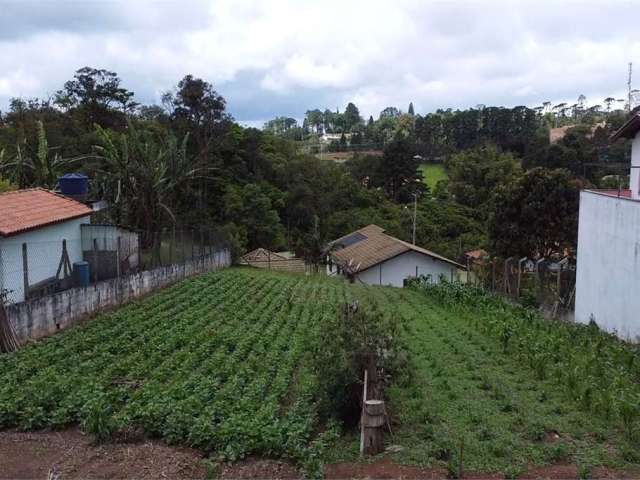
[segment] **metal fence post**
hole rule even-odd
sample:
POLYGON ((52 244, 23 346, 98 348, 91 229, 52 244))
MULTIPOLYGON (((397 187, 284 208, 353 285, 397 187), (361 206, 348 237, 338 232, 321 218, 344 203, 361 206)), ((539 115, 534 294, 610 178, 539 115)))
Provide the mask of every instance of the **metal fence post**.
POLYGON ((97 283, 98 279, 98 243, 96 238, 93 238, 93 251, 94 263, 93 267, 94 279, 94 283, 97 283))
POLYGON ((23 271, 24 296, 24 299, 27 300, 28 298, 29 281, 28 272, 28 262, 27 243, 23 243, 22 246, 23 271))

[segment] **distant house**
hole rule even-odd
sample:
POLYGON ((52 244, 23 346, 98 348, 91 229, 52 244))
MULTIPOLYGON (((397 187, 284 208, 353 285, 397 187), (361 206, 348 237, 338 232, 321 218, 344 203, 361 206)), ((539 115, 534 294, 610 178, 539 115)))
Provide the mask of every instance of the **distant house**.
POLYGON ((350 141, 352 134, 350 133, 325 133, 320 137, 320 141, 327 144, 333 142, 338 142, 342 139, 343 134, 348 143, 348 141, 350 141))
POLYGON ((640 114, 635 114, 612 136, 612 140, 623 138, 632 139, 630 190, 583 190, 580 195, 580 200, 576 282, 575 320, 586 324, 592 319, 602 328, 628 340, 640 341, 640 114))
POLYGON ((88 222, 93 210, 82 203, 41 188, 35 188, 8 192, 0 194, 0 290, 7 291, 9 301, 20 302, 27 298, 30 290, 39 288, 57 277, 64 269, 60 268, 63 257, 63 240, 66 247, 67 256, 66 260, 67 266, 83 259, 81 236, 81 225, 88 222))
POLYGON ((463 265, 430 251, 403 241, 385 233, 384 229, 372 224, 329 243, 327 275, 342 275, 366 284, 402 287, 407 279, 422 276, 429 278, 433 282, 439 282, 441 278, 456 280, 465 269, 463 265))

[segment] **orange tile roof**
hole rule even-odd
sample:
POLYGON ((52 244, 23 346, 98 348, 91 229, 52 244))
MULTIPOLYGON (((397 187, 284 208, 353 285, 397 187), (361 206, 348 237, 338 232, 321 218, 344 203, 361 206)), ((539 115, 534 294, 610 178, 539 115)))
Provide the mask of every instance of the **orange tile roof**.
POLYGON ((336 240, 330 245, 339 245, 342 240, 356 233, 362 234, 363 238, 341 249, 330 252, 331 257, 339 264, 346 265, 350 263, 356 270, 361 272, 375 265, 409 251, 414 251, 431 257, 464 269, 463 265, 433 252, 385 234, 383 229, 377 225, 372 224, 336 240))
POLYGON ((7 192, 0 194, 0 236, 6 237, 52 224, 92 214, 92 209, 81 203, 50 191, 40 188, 33 188, 7 192))

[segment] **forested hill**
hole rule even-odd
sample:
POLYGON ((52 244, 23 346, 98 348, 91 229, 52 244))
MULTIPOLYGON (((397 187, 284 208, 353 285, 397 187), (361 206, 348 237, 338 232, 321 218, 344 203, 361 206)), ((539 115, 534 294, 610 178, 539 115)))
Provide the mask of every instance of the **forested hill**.
POLYGON ((608 135, 626 119, 626 111, 617 108, 613 98, 605 99, 604 106, 587 107, 583 98, 572 106, 547 104, 537 108, 478 107, 465 110, 441 110, 421 116, 410 104, 406 114, 394 107, 385 108, 377 118, 362 119, 356 105, 349 103, 343 112, 308 110, 301 125, 293 118, 277 117, 261 130, 239 126, 227 110, 225 98, 206 81, 187 75, 162 97, 161 105, 141 105, 114 72, 84 67, 50 99, 13 99, 7 111, 0 113, 0 190, 38 186, 53 188, 60 174, 82 171, 91 178, 92 197, 105 199, 111 204, 105 219, 150 233, 173 228, 216 228, 231 240, 236 253, 259 247, 294 250, 312 261, 319 261, 325 242, 369 223, 377 223, 399 237, 410 241, 413 219, 407 204, 417 198, 416 243, 456 259, 468 249, 487 248, 500 255, 528 254, 575 245, 578 191, 583 185, 620 186, 627 180, 617 164, 628 162, 628 144, 609 145, 608 135), (420 163, 438 163, 443 179, 428 188, 421 174, 420 163), (346 163, 333 162, 321 154, 328 151, 345 151, 346 163), (567 126, 560 141, 549 143, 550 128, 567 126), (551 231, 543 225, 562 217, 564 228, 551 231), (528 215, 521 215, 526 204, 528 215))

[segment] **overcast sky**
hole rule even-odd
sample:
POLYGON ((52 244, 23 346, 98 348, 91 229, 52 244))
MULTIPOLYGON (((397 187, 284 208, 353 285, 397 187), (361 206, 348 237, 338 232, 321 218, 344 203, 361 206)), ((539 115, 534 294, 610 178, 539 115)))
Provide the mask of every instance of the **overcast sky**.
POLYGON ((430 2, 423 0, 310 1, 298 0, 155 0, 0 0, 0 109, 5 109, 10 97, 48 97, 84 65, 116 71, 139 102, 153 103, 188 72, 208 80, 227 100, 230 113, 241 122, 259 123, 280 114, 301 118, 307 109, 343 107, 352 100, 364 115, 376 114, 390 104, 405 110, 411 100, 418 114, 441 108, 471 107, 477 105, 538 105, 545 101, 574 101, 582 92, 593 105, 607 96, 625 96, 628 62, 637 62, 636 88, 640 88, 640 39, 638 21, 640 2, 542 2, 519 3, 514 1, 430 2))

